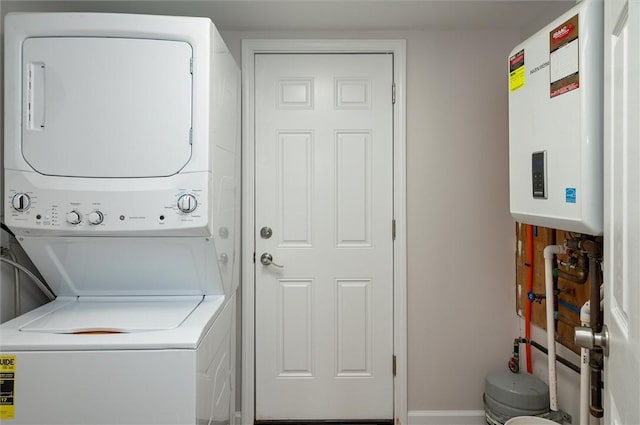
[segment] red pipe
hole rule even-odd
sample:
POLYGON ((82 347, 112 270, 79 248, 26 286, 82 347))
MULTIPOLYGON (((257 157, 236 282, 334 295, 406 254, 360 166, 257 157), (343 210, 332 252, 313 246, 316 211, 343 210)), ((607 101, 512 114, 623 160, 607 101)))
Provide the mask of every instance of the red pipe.
MULTIPOLYGON (((533 290, 533 276, 534 254, 534 248, 533 225, 526 225, 526 263, 528 266, 526 280, 526 294, 533 290)), ((527 299, 525 302, 525 337, 529 342, 531 339, 531 327, 532 303, 527 299)), ((530 375, 533 373, 532 361, 531 344, 525 344, 525 351, 527 371, 530 375)))

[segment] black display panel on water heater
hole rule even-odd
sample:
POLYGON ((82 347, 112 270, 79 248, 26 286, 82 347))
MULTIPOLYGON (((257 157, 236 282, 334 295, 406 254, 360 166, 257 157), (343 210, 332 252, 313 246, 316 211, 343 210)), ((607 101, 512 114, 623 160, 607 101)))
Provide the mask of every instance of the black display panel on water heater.
POLYGON ((546 182, 546 151, 541 151, 532 153, 532 193, 534 198, 547 199, 546 182))

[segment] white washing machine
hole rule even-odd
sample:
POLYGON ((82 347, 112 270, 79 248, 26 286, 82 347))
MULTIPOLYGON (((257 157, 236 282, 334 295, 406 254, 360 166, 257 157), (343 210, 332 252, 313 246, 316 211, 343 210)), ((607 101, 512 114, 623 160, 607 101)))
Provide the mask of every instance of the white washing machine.
POLYGON ((5 108, 4 195, 6 223, 56 295, 56 300, 0 326, 0 422, 19 424, 228 424, 234 412, 235 360, 235 308, 239 269, 239 83, 239 70, 211 20, 204 18, 78 13, 9 14, 5 21, 5 108))

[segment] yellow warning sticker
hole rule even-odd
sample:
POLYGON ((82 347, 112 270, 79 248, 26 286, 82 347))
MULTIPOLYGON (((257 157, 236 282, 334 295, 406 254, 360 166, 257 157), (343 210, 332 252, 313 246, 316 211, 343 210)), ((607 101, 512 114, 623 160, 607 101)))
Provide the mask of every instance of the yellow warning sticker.
POLYGON ((510 72, 509 83, 509 87, 510 93, 524 86, 525 84, 525 53, 523 49, 509 58, 509 68, 510 72))
POLYGON ((16 371, 16 355, 4 355, 0 357, 0 420, 7 420, 14 419, 15 415, 14 404, 15 375, 16 371))

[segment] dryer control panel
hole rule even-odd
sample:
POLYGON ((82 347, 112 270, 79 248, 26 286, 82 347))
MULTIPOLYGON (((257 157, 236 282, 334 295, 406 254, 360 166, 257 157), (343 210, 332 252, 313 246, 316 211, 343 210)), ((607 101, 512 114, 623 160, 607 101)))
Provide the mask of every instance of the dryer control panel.
POLYGON ((91 179, 82 178, 78 179, 44 176, 34 173, 19 173, 7 169, 6 216, 9 226, 19 234, 31 235, 56 233, 70 235, 121 234, 125 233, 163 235, 178 232, 182 235, 211 236, 209 204, 210 174, 206 172, 174 176, 169 178, 135 179, 121 180, 117 179, 101 180, 99 185, 91 179), (65 183, 57 189, 55 183, 58 178, 65 183), (141 190, 135 190, 138 184, 141 190))

